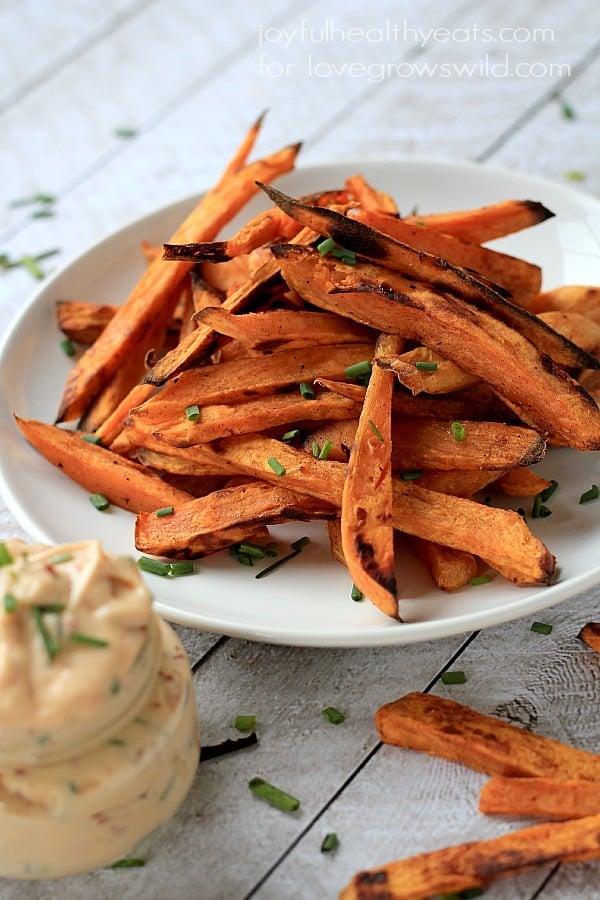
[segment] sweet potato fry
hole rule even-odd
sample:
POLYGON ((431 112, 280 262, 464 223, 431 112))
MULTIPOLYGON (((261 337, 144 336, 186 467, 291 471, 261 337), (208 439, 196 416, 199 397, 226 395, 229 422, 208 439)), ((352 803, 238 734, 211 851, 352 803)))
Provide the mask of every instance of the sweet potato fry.
POLYGON ((376 714, 376 725, 383 742, 424 752, 462 763, 470 768, 490 774, 523 777, 541 776, 562 779, 585 779, 591 781, 600 781, 600 756, 521 729, 494 717, 480 713, 468 707, 440 697, 415 692, 380 707, 376 714))
POLYGON ((422 538, 409 538, 409 545, 428 570, 434 582, 439 589, 448 592, 456 591, 468 584, 471 578, 477 575, 478 567, 475 557, 467 551, 454 549, 440 545, 422 538))
MULTIPOLYGON (((473 498, 475 494, 493 483, 502 473, 497 470, 477 469, 475 470, 451 470, 447 471, 431 470, 424 470, 419 473, 418 485, 431 491, 465 498, 473 498)), ((400 471, 395 473, 402 478, 404 473, 400 471)), ((415 473, 408 470, 408 476, 412 477, 415 473)))
POLYGON ((81 433, 70 431, 51 425, 15 416, 16 423, 27 440, 50 462, 70 478, 91 493, 101 493, 114 505, 133 512, 153 511, 166 505, 176 505, 191 499, 190 495, 167 484, 156 474, 148 471, 141 466, 102 447, 83 440, 81 433))
POLYGON ((90 344, 95 341, 115 314, 117 307, 109 304, 96 304, 63 300, 56 303, 56 319, 59 329, 71 340, 85 344, 90 344))
POLYGON ((540 318, 553 328, 596 358, 600 358, 600 315, 597 322, 582 313, 574 311, 562 311, 552 310, 538 314, 540 318))
POLYGON ((425 347, 417 347, 412 350, 396 355, 381 356, 376 361, 377 365, 394 372, 399 382, 415 395, 424 392, 431 394, 442 394, 454 392, 471 386, 481 381, 478 377, 466 372, 453 362, 442 357, 438 354, 425 347), (427 369, 423 365, 432 367, 427 369))
POLYGON ((565 820, 600 815, 600 783, 582 779, 574 779, 562 780, 558 778, 542 777, 520 778, 496 775, 484 784, 480 792, 479 809, 484 814, 535 817, 556 820, 565 820))
POLYGON ((330 543, 331 554, 334 559, 345 566, 345 559, 342 546, 341 525, 341 520, 339 514, 335 518, 327 521, 327 530, 330 543))
POLYGON ((191 422, 179 415, 175 420, 155 425, 151 418, 136 415, 135 410, 125 423, 125 429, 143 444, 145 434, 149 432, 162 440, 179 447, 191 446, 229 436, 268 430, 291 423, 301 422, 308 423, 316 419, 337 420, 354 419, 360 414, 360 404, 330 392, 316 393, 314 399, 308 403, 297 390, 289 393, 263 397, 243 403, 202 406, 198 422, 191 422))
MULTIPOLYGON (((556 560, 544 545, 531 533, 520 515, 511 511, 486 506, 464 498, 440 494, 421 487, 414 482, 393 479, 393 524, 398 530, 461 550, 472 552, 513 582, 519 584, 549 584, 552 579, 556 560)), ((238 436, 195 447, 179 449, 178 453, 192 462, 199 460, 206 464, 212 452, 219 463, 228 465, 240 472, 275 483, 285 476, 285 486, 301 493, 306 493, 341 507, 346 466, 342 463, 316 459, 304 452, 290 447, 280 441, 260 436, 238 436), (269 461, 276 460, 276 472, 269 461)))
POLYGON ((540 294, 532 301, 531 308, 533 312, 540 313, 554 310, 564 312, 576 312, 584 315, 596 323, 600 323, 600 287, 580 285, 566 285, 546 291, 540 294))
POLYGON ((414 248, 448 260, 452 264, 476 272, 510 292, 514 302, 527 307, 538 293, 541 285, 541 268, 526 261, 452 236, 422 225, 411 224, 405 220, 362 208, 358 208, 349 211, 348 215, 366 225, 414 248))
POLYGON ((552 212, 536 201, 508 200, 474 209, 423 215, 408 215, 404 221, 410 224, 424 225, 428 228, 448 234, 467 242, 481 244, 516 232, 540 223, 554 216, 552 212))
MULTIPOLYGON (((347 567, 355 585, 386 615, 399 619, 396 581, 394 563, 394 538, 392 518, 391 419, 394 376, 377 366, 371 374, 349 459, 342 497, 341 516, 342 548, 347 567)), ((381 335, 377 342, 376 353, 397 352, 402 340, 394 335, 381 335)))
POLYGON ((190 559, 204 556, 246 539, 260 526, 295 520, 307 521, 313 519, 334 517, 337 511, 327 503, 297 494, 283 487, 270 485, 264 482, 254 482, 220 489, 206 496, 178 505, 172 515, 158 518, 152 513, 143 513, 137 516, 135 528, 135 546, 142 552, 179 559, 190 559))
MULTIPOLYGON (((193 265, 187 262, 167 263, 159 257, 150 264, 136 286, 97 340, 75 364, 67 380, 57 417, 57 421, 69 421, 80 418, 106 383, 128 357, 132 349, 142 343, 148 326, 163 307, 167 298, 173 296, 177 287, 193 265)), ((234 174, 228 171, 218 183, 204 195, 196 207, 173 234, 173 243, 186 243, 193 240, 212 239, 220 229, 256 192, 256 179, 269 181, 292 168, 300 146, 294 145, 249 164, 236 167, 234 174)))
POLYGON ((454 894, 474 888, 485 888, 497 879, 516 875, 534 868, 560 863, 596 859, 600 857, 600 814, 560 823, 542 823, 495 838, 463 844, 389 863, 372 870, 359 872, 339 895, 341 900, 428 900, 441 895, 454 894))
POLYGON ((391 195, 376 188, 368 182, 364 175, 358 173, 345 179, 344 186, 349 193, 360 205, 363 209, 376 212, 382 215, 397 217, 399 211, 396 203, 394 199, 391 195))
POLYGON ((499 490, 508 496, 517 497, 532 497, 549 488, 552 482, 548 479, 544 478, 536 473, 526 466, 522 466, 509 470, 491 484, 491 488, 499 490))
POLYGON ((196 314, 195 319, 199 323, 238 340, 254 349, 269 352, 276 349, 304 347, 321 344, 364 343, 374 339, 375 334, 369 329, 335 314, 281 309, 236 315, 223 308, 209 307, 196 314))
POLYGON ((517 331, 483 310, 477 309, 446 293, 442 294, 411 281, 390 270, 382 276, 380 267, 365 263, 350 267, 305 248, 288 245, 272 248, 279 260, 286 281, 308 301, 321 308, 347 316, 381 330, 391 331, 433 347, 444 356, 451 359, 467 371, 485 380, 522 421, 547 436, 552 443, 583 449, 598 449, 600 445, 600 410, 591 397, 570 377, 539 352, 530 341, 517 331))
POLYGON ((585 625, 577 636, 595 651, 600 652, 600 623, 594 622, 590 622, 585 625))

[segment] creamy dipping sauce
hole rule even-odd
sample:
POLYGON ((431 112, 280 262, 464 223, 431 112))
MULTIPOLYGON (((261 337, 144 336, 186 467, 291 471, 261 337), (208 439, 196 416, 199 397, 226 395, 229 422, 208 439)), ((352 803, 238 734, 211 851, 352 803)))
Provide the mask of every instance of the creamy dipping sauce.
POLYGON ((52 878, 82 872, 106 864, 128 852, 134 844, 172 816, 187 794, 197 768, 199 748, 197 716, 187 657, 175 633, 152 612, 151 597, 133 560, 106 555, 97 541, 88 541, 16 554, 10 564, 0 567, 0 597, 5 598, 0 613, 0 875, 7 877, 52 878))

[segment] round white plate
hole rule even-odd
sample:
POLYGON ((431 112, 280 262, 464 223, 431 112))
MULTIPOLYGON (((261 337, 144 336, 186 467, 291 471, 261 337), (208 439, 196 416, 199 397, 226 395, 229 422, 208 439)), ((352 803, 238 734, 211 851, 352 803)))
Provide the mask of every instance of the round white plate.
MULTIPOLYGON (((288 542, 305 534, 312 540, 299 556, 262 580, 255 579, 257 570, 241 566, 225 552, 197 562, 195 574, 175 579, 147 576, 159 612, 167 618, 214 632, 276 643, 312 646, 364 646, 416 642, 468 631, 532 614, 576 594, 600 581, 600 502, 579 505, 579 496, 600 479, 599 454, 551 450, 538 469, 561 484, 551 500, 552 516, 529 521, 532 528, 558 558, 559 578, 553 587, 519 589, 497 576, 489 583, 447 595, 434 588, 427 573, 409 556, 399 558, 398 577, 403 625, 386 618, 368 602, 352 602, 350 576, 332 558, 323 524, 281 526, 273 529, 284 553, 288 542)), ((56 543, 99 537, 108 551, 138 555, 133 544, 133 515, 118 509, 97 513, 84 491, 51 466, 24 441, 13 422, 12 413, 49 422, 54 419, 70 363, 60 348, 60 337, 54 322, 54 303, 60 299, 118 302, 126 296, 144 268, 138 244, 142 238, 159 244, 167 240, 195 200, 190 197, 135 222, 101 242, 45 283, 14 323, 0 350, 0 489, 18 521, 32 538, 56 543)), ((339 186, 347 175, 362 171, 375 185, 392 193, 404 213, 416 207, 421 213, 471 207, 513 197, 541 201, 557 215, 543 224, 495 243, 497 247, 543 265, 545 288, 567 283, 600 284, 600 203, 573 189, 502 169, 449 161, 403 159, 393 162, 351 162, 297 170, 277 182, 283 190, 296 195, 339 186)), ((227 230, 230 234, 245 218, 267 204, 260 198, 227 230)))

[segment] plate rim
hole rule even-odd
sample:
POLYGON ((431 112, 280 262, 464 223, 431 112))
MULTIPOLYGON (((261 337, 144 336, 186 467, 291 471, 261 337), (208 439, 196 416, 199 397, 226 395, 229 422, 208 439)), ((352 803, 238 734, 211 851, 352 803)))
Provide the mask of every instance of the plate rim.
MULTIPOLYGON (((594 587, 600 582, 600 566, 552 586, 529 589, 529 594, 492 611, 487 609, 421 622, 398 623, 396 628, 387 624, 360 631, 348 630, 326 635, 311 629, 289 631, 280 627, 253 627, 246 624, 233 625, 210 615, 202 615, 175 608, 160 597, 160 586, 155 579, 150 581, 156 612, 173 621, 205 631, 262 642, 291 646, 320 647, 366 647, 408 644, 443 638, 513 621, 555 605, 594 587)), ((540 176, 490 163, 444 157, 400 155, 396 157, 347 157, 331 162, 300 164, 291 172, 277 180, 278 184, 297 174, 333 172, 401 166, 417 166, 434 169, 445 168, 466 173, 476 171, 491 175, 497 174, 521 182, 530 191, 534 189, 558 191, 585 210, 600 210, 600 199, 578 188, 540 176)), ((106 244, 120 238, 124 233, 134 230, 142 231, 146 225, 172 214, 180 207, 191 207, 202 195, 201 191, 181 196, 148 212, 131 217, 118 227, 108 230, 89 246, 65 259, 61 266, 32 291, 17 314, 11 319, 0 343, 0 371, 21 323, 52 289, 57 281, 68 276, 71 269, 85 264, 86 258, 95 254, 106 244)), ((0 491, 8 509, 27 534, 34 540, 53 541, 51 537, 17 501, 5 477, 4 463, 0 458, 0 491)))

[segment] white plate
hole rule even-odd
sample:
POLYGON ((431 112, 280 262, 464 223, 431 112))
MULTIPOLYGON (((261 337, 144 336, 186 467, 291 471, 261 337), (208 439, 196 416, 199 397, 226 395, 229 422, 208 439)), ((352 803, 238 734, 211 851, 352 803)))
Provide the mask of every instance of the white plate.
MULTIPOLYGON (((403 625, 387 619, 367 601, 358 604, 350 599, 351 582, 345 570, 331 559, 323 524, 282 526, 272 530, 283 544, 307 533, 312 541, 301 555, 261 581, 254 578, 257 570, 239 566, 226 552, 196 563, 196 574, 172 580, 148 575, 158 611, 168 618, 214 632, 277 643, 316 646, 360 646, 411 643, 463 632, 533 614, 600 582, 600 503, 578 504, 579 495, 600 478, 598 454, 551 450, 538 469, 561 483, 550 503, 553 515, 529 523, 557 557, 560 568, 558 583, 546 588, 518 588, 497 577, 490 583, 447 595, 433 588, 428 575, 410 558, 401 558, 398 571, 403 625)), ((70 364, 61 351, 53 317, 55 301, 61 298, 113 302, 125 296, 143 270, 138 245, 142 237, 158 244, 167 240, 194 201, 191 197, 135 222, 104 240, 56 275, 38 291, 6 337, 0 355, 0 487, 10 509, 32 538, 56 543, 98 537, 109 551, 138 555, 133 544, 133 516, 121 510, 95 512, 84 491, 52 467, 27 445, 12 422, 12 413, 45 421, 53 421, 70 364)), ((447 161, 403 159, 396 162, 351 162, 298 170, 277 182, 282 189, 298 194, 339 186, 346 175, 361 171, 377 185, 393 193, 403 212, 416 206, 422 212, 465 208, 513 197, 542 201, 557 217, 495 244, 543 266, 545 288, 566 283, 600 283, 600 202, 569 188, 490 166, 447 161)), ((252 204, 251 213, 265 205, 260 199, 252 204)))

